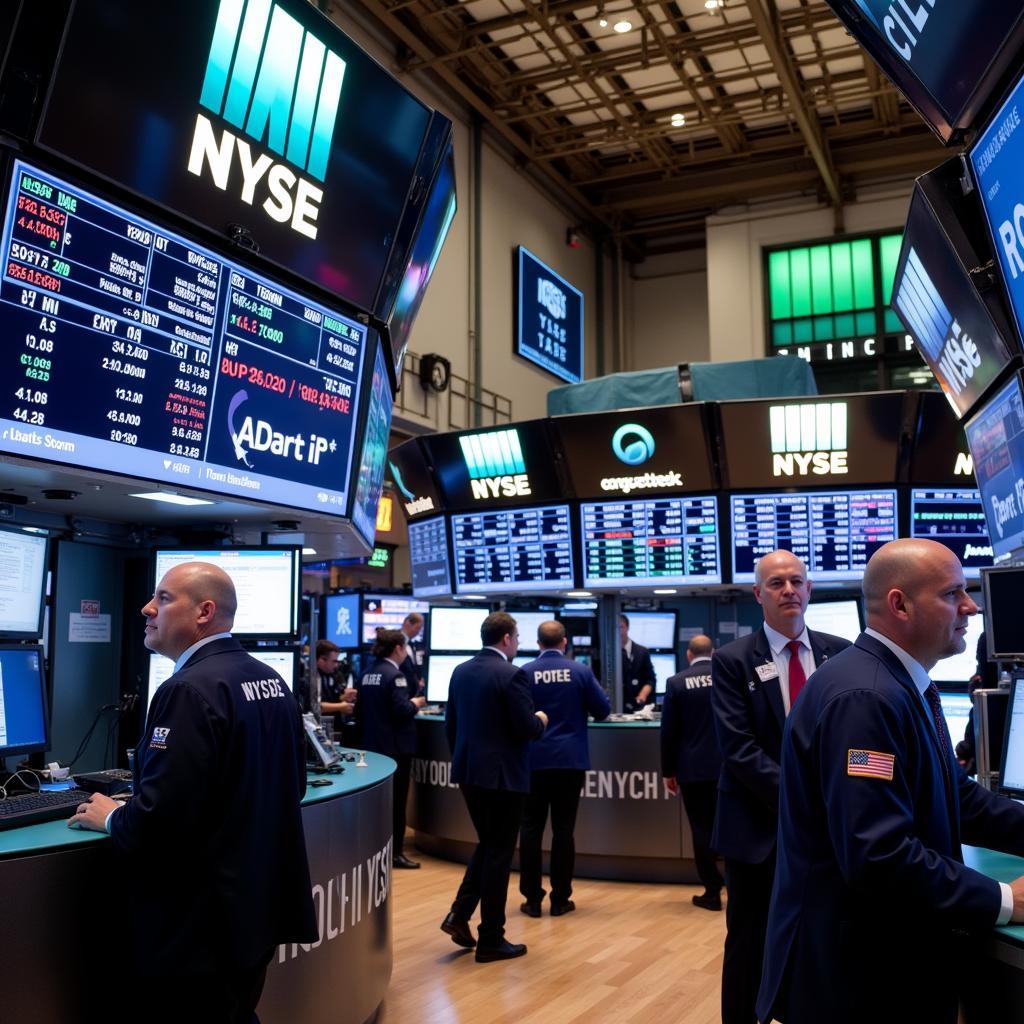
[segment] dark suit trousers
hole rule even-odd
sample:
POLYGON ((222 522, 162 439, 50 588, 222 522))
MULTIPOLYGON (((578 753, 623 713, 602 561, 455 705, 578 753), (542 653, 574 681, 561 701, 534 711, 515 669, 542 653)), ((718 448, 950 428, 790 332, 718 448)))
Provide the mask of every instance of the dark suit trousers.
POLYGON ((403 854, 404 842, 406 827, 406 812, 411 770, 412 754, 398 754, 394 756, 397 766, 393 783, 393 857, 397 857, 403 854))
POLYGON ((553 905, 565 903, 571 898, 575 857, 574 828, 585 774, 583 770, 569 769, 548 769, 531 772, 531 790, 526 800, 520 836, 520 891, 527 901, 540 903, 545 894, 542 884, 542 839, 550 808, 552 827, 552 843, 550 861, 551 901, 553 905))
POLYGON ((685 783, 680 783, 680 792, 692 833, 698 875, 706 890, 711 893, 719 893, 724 883, 718 868, 716 854, 711 850, 710 842, 716 809, 717 797, 717 780, 685 783))
POLYGON ((775 849, 761 864, 748 864, 727 858, 725 862, 725 879, 728 897, 726 909, 727 929, 724 952, 722 987, 722 1024, 756 1024, 755 1005, 761 978, 768 914, 775 867, 775 849))
POLYGON ((488 789, 462 784, 461 790, 479 840, 468 865, 451 910, 456 919, 468 921, 479 903, 481 916, 478 932, 479 945, 485 947, 498 945, 504 938, 505 906, 512 859, 521 820, 525 794, 503 790, 488 789))

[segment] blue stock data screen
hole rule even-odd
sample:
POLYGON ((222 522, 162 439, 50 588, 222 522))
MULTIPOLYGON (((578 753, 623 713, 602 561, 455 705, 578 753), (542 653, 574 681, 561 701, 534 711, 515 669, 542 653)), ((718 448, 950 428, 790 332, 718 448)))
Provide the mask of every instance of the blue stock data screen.
POLYGON ((334 515, 346 515, 367 328, 48 173, 16 161, 0 241, 3 264, 0 295, 0 451, 334 515))
POLYGON ((425 521, 409 524, 408 531, 413 592, 416 596, 433 596, 451 593, 446 526, 443 515, 425 521))

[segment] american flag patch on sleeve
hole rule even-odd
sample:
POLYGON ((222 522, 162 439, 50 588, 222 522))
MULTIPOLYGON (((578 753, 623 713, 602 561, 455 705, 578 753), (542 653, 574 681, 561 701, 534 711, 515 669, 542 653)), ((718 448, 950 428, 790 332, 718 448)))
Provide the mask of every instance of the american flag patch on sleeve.
POLYGON ((848 754, 847 775, 852 776, 880 779, 887 781, 893 781, 895 755, 860 749, 849 749, 848 754))

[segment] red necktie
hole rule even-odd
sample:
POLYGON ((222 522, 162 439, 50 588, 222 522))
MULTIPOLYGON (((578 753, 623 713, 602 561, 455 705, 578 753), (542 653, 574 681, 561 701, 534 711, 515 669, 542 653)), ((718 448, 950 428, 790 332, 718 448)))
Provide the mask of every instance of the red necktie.
POLYGON ((790 652, 790 658, 788 676, 790 706, 791 710, 801 690, 806 683, 806 676, 800 658, 800 650, 803 644, 798 640, 791 640, 786 646, 790 652))

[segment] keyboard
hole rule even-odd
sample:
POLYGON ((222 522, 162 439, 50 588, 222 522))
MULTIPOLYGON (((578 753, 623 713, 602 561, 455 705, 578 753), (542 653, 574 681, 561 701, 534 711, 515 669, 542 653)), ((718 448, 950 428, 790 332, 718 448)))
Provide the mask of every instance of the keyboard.
POLYGON ((0 831, 38 823, 70 818, 78 805, 88 798, 88 794, 79 789, 34 793, 15 796, 0 800, 0 831))

